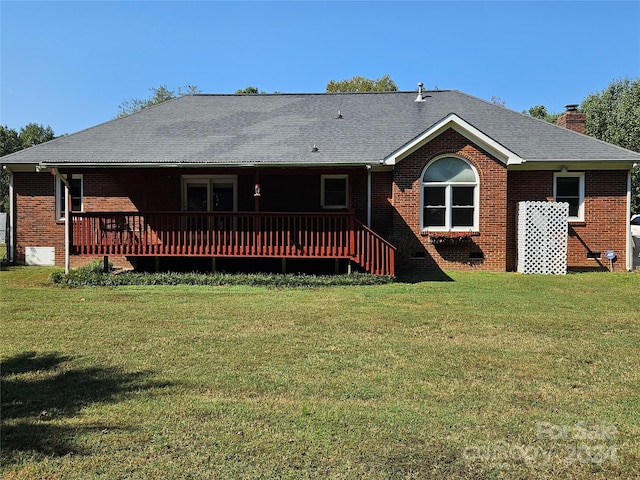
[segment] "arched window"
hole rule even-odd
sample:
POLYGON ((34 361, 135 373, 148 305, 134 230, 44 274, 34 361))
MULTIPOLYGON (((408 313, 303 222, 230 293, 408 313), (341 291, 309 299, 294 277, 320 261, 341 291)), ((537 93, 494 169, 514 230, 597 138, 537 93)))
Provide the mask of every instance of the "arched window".
POLYGON ((431 162, 426 168, 422 177, 422 206, 421 225, 423 230, 438 231, 456 230, 461 231, 478 230, 478 176, 473 166, 463 159, 452 157, 443 157, 431 162))

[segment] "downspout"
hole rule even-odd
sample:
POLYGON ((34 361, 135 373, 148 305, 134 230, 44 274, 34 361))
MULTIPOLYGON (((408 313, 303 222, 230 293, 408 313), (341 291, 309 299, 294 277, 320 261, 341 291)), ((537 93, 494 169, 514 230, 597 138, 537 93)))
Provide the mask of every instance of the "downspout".
POLYGON ((15 216, 14 193, 14 176, 12 172, 9 172, 9 239, 8 261, 13 264, 15 256, 15 239, 14 234, 15 216))
POLYGON ((632 198, 631 194, 632 180, 632 173, 633 169, 637 167, 638 164, 634 164, 632 168, 628 171, 627 182, 627 198, 626 221, 626 265, 627 271, 633 270, 633 245, 631 235, 631 226, 630 222, 631 214, 631 208, 632 198))
POLYGON ((372 174, 371 169, 372 169, 371 165, 366 165, 367 173, 367 227, 371 229, 372 200, 372 174))
POLYGON ((59 172, 57 168, 52 168, 51 173, 61 180, 64 185, 65 193, 65 236, 64 240, 65 248, 65 274, 68 274, 70 270, 70 237, 69 233, 70 219, 70 185, 67 179, 59 172))

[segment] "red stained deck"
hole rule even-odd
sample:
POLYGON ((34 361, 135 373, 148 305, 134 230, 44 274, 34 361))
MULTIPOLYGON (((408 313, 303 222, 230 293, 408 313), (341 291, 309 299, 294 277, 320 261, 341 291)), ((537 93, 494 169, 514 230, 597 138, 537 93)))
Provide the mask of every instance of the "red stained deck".
POLYGON ((72 254, 83 256, 107 256, 111 255, 138 256, 254 257, 299 258, 350 258, 368 272, 379 275, 395 275, 394 261, 395 247, 356 219, 352 213, 285 213, 255 212, 163 212, 144 213, 138 212, 108 212, 84 213, 74 212, 71 216, 72 254))

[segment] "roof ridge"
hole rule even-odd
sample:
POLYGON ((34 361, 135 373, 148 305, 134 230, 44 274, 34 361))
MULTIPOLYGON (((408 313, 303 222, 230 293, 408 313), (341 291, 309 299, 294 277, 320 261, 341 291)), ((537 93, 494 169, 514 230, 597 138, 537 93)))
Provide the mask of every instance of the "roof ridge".
MULTIPOLYGON (((182 96, 205 97, 223 97, 254 96, 258 97, 273 96, 311 96, 334 95, 372 95, 395 94, 416 94, 417 90, 413 90, 409 91, 382 91, 360 92, 284 92, 262 93, 191 93, 182 96)), ((450 92, 454 92, 457 90, 444 89, 439 90, 423 90, 423 92, 435 93, 450 92)))

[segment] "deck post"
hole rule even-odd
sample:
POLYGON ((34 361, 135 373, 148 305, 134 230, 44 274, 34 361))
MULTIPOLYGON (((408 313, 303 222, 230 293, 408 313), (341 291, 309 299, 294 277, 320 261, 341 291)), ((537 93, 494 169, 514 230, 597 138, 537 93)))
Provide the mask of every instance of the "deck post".
POLYGON ((286 274, 286 258, 283 257, 281 263, 281 272, 282 274, 286 274))
POLYGON ((355 232, 355 223, 353 217, 354 216, 350 216, 349 221, 349 230, 348 232, 349 236, 348 255, 352 257, 357 253, 355 247, 355 241, 356 237, 355 232))
POLYGON ((216 257, 212 257, 211 260, 211 268, 212 272, 216 272, 216 257))
POLYGON ((108 273, 109 271, 109 263, 108 258, 109 258, 106 254, 103 258, 103 271, 104 273, 108 273))

